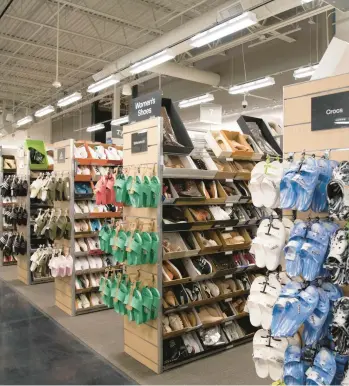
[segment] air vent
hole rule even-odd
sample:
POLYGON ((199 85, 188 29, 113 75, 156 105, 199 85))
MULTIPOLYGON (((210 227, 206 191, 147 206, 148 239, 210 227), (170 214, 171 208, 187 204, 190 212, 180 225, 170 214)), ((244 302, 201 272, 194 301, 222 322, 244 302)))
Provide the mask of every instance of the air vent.
POLYGON ((217 16, 217 22, 222 22, 225 20, 230 19, 236 16, 241 14, 244 11, 243 8, 240 3, 238 3, 225 8, 218 11, 217 16))
POLYGON ((325 0, 325 2, 340 10, 344 12, 348 12, 349 10, 349 1, 347 0, 325 0))

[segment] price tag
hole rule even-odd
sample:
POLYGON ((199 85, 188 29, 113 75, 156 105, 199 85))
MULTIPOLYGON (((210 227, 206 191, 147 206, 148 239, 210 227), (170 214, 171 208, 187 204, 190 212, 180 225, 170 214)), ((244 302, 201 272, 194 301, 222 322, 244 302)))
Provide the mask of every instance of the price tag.
POLYGON ((227 251, 226 250, 225 255, 229 255, 233 252, 231 251, 227 251))
POLYGON ((235 180, 231 179, 226 179, 226 182, 233 182, 235 180))
POLYGON ((235 160, 232 158, 226 158, 226 161, 231 162, 235 160))
POLYGON ((233 227, 228 227, 227 226, 226 231, 233 231, 233 227))
POLYGON ((227 298, 229 299, 225 299, 225 302, 228 302, 232 301, 232 298, 227 298))
POLYGON ((233 275, 231 274, 229 275, 225 275, 225 279, 229 279, 233 277, 233 275))

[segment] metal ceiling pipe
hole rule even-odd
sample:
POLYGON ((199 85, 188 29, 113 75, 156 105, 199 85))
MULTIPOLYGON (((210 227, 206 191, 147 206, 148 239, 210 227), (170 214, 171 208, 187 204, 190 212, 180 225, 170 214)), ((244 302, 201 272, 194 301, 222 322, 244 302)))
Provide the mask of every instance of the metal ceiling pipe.
MULTIPOLYGON (((189 43, 189 39, 194 35, 207 29, 217 24, 217 20, 218 12, 226 8, 240 5, 241 11, 253 10, 256 14, 258 21, 261 21, 265 19, 301 5, 301 0, 276 0, 272 1, 268 0, 242 0, 238 1, 229 1, 190 21, 153 40, 142 47, 118 59, 113 63, 107 66, 101 71, 92 76, 95 81, 103 79, 113 73, 121 72, 123 76, 127 77, 131 75, 128 69, 131 65, 139 61, 165 49, 170 47, 174 54, 178 55, 191 50, 192 48, 189 43)), ((166 63, 157 67, 158 73, 164 74, 182 79, 183 67, 173 63, 166 63)), ((205 79, 204 71, 198 78, 205 79)), ((211 81, 207 80, 204 82, 199 82, 211 85, 211 81)), ((150 70, 156 72, 154 68, 150 70)), ((212 78, 212 73, 208 77, 212 78)))

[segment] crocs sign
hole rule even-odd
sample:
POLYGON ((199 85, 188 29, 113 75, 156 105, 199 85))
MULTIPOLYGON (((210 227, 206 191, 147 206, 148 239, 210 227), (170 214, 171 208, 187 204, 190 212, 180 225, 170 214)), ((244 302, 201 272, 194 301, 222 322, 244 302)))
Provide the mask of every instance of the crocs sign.
POLYGON ((129 122, 132 123, 160 116, 161 114, 161 100, 162 96, 160 90, 152 93, 147 94, 134 99, 132 99, 129 117, 129 122))
POLYGON ((343 128, 349 128, 349 92, 341 92, 338 93, 312 98, 312 113, 311 130, 313 131, 334 129, 343 128))

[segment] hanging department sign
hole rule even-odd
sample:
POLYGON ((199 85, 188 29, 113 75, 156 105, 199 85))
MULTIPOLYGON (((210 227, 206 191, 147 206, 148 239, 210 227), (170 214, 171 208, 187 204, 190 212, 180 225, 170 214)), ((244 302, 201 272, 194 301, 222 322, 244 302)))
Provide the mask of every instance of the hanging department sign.
POLYGON ((349 128, 349 92, 342 92, 338 93, 312 98, 311 103, 312 113, 311 130, 313 131, 334 129, 343 128, 349 128))
POLYGON ((134 99, 132 99, 129 117, 129 122, 132 123, 148 119, 153 117, 157 117, 161 115, 161 102, 162 96, 161 91, 155 91, 157 92, 150 93, 134 99))

